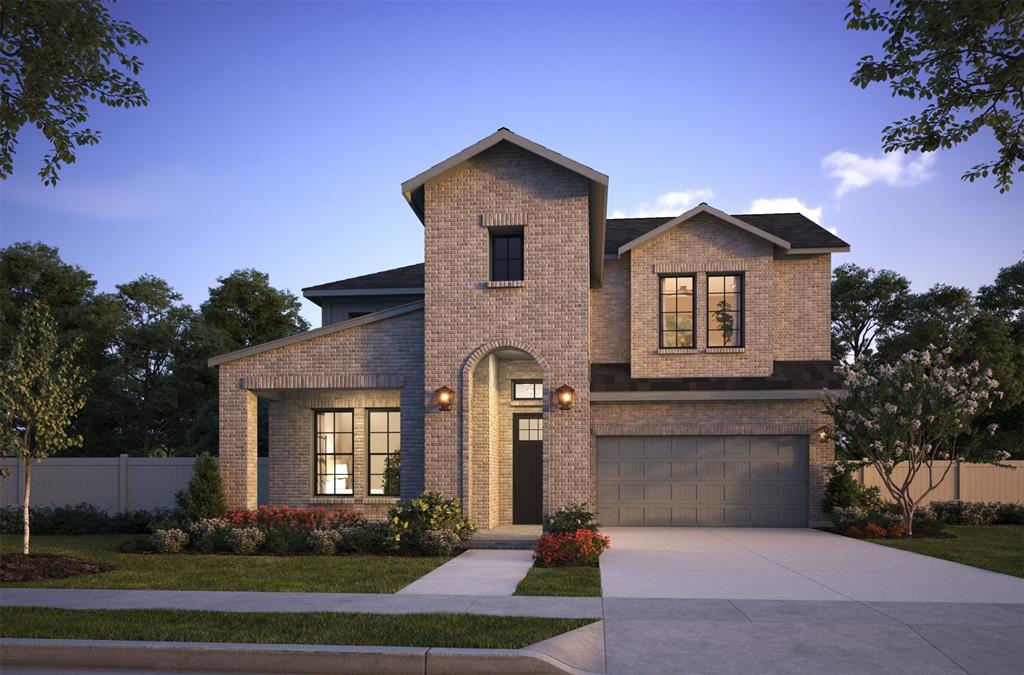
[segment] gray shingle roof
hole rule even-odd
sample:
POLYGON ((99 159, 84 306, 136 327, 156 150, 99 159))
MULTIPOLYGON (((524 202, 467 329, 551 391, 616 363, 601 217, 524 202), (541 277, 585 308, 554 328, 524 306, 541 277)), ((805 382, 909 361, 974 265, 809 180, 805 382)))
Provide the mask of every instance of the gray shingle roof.
POLYGON ((591 392, 684 391, 747 391, 770 390, 818 390, 823 388, 842 389, 842 381, 833 370, 833 364, 828 361, 774 361, 772 376, 765 377, 642 378, 631 378, 629 363, 613 364, 591 364, 591 392))
MULTIPOLYGON (((781 214, 747 214, 733 216, 754 226, 789 242, 793 249, 810 248, 829 248, 848 247, 847 243, 799 213, 781 214)), ((424 285, 424 263, 401 267, 304 288, 302 292, 335 290, 397 288, 422 289, 424 285)), ((671 216, 670 217, 607 219, 605 246, 605 254, 616 255, 619 247, 671 220, 671 216)))

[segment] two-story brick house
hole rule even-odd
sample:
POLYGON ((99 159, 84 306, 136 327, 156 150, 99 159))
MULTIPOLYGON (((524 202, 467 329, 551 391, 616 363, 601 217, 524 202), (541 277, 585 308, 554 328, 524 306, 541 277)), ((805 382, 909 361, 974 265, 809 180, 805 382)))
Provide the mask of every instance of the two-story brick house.
POLYGON ((502 128, 490 136, 404 183, 401 191, 424 228, 424 263, 303 289, 323 309, 323 328, 211 359, 220 370, 220 457, 230 504, 256 506, 256 398, 269 399, 269 501, 274 504, 350 506, 380 516, 395 499, 431 489, 462 498, 468 515, 484 528, 513 523, 539 523, 544 515, 569 502, 589 502, 605 525, 705 525, 804 526, 818 522, 824 465, 833 459, 833 445, 823 438, 822 388, 835 385, 830 360, 830 256, 850 246, 799 214, 729 215, 704 204, 674 218, 606 219, 608 177, 502 128))

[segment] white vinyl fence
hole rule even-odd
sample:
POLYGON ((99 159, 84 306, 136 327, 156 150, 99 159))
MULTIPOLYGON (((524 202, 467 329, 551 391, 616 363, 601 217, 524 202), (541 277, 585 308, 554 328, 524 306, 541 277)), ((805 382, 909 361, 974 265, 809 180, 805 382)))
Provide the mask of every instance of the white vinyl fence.
MULTIPOLYGON (((1016 503, 1024 505, 1024 460, 1005 461, 1013 469, 984 464, 954 463, 945 479, 927 498, 925 502, 953 500, 1016 503)), ((855 474, 863 485, 878 487, 883 498, 892 501, 877 471, 868 466, 855 474)), ((928 484, 927 472, 919 472, 911 485, 911 495, 918 495, 926 489, 928 484)), ((948 466, 949 462, 936 462, 933 471, 936 481, 948 466)), ((898 465, 894 471, 894 477, 901 481, 906 477, 906 468, 898 465)))
MULTIPOLYGON (((60 506, 87 502, 109 513, 175 506, 175 493, 186 488, 191 477, 194 458, 134 458, 123 454, 118 457, 104 458, 49 458, 34 464, 32 469, 31 504, 35 506, 60 506)), ((0 478, 0 506, 20 505, 23 497, 23 467, 19 459, 12 458, 0 458, 0 465, 10 470, 7 478, 0 478)), ((260 457, 258 461, 258 503, 266 503, 268 475, 266 457, 260 457)))

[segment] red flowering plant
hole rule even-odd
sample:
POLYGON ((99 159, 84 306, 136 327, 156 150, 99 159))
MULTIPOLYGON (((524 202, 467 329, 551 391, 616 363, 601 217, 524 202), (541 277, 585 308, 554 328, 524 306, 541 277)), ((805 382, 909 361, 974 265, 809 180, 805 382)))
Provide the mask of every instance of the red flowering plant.
POLYGON ((610 538, 588 529, 579 529, 574 532, 561 534, 545 534, 537 542, 534 553, 534 558, 538 566, 548 567, 557 566, 596 566, 601 553, 611 546, 610 538))
POLYGON ((327 510, 325 507, 292 509, 286 506, 276 507, 261 505, 255 510, 236 509, 227 511, 222 518, 233 527, 255 526, 268 530, 278 528, 295 528, 309 530, 323 530, 357 526, 366 523, 361 511, 342 509, 327 510))

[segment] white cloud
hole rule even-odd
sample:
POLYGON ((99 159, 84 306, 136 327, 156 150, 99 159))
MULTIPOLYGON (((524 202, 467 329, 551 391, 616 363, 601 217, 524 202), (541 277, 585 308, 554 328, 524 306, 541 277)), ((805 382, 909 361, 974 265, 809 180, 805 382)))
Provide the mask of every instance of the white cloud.
POLYGON ((897 152, 882 155, 878 157, 865 157, 841 149, 828 155, 822 161, 822 165, 830 177, 840 179, 834 195, 840 197, 850 191, 868 186, 879 181, 893 187, 903 187, 916 185, 930 179, 933 175, 930 170, 936 158, 933 153, 920 153, 906 154, 897 152))
POLYGON ((704 201, 714 197, 714 192, 709 189, 703 188, 665 193, 657 197, 653 206, 643 203, 630 213, 620 210, 614 210, 611 215, 612 218, 638 217, 668 217, 680 215, 700 201, 704 201))
MULTIPOLYGON (((816 223, 821 224, 823 207, 812 208, 797 198, 793 197, 785 198, 755 198, 744 212, 753 214, 760 213, 800 213, 816 223)), ((834 227, 829 230, 835 232, 834 227)))

